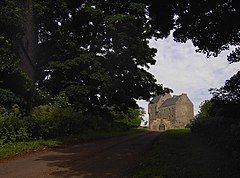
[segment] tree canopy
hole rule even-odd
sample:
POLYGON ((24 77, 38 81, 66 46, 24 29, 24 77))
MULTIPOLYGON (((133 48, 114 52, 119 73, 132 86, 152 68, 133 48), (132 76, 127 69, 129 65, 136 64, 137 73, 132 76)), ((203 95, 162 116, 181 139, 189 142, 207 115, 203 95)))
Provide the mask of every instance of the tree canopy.
POLYGON ((240 28, 240 24, 238 20, 237 20, 240 14, 240 5, 239 1, 235 0, 222 0, 218 1, 210 0, 201 0, 197 1, 191 0, 175 0, 171 1, 163 0, 149 0, 148 3, 149 4, 150 16, 154 24, 153 26, 155 31, 159 33, 161 36, 165 37, 169 34, 170 30, 174 30, 173 34, 175 41, 180 42, 186 42, 187 40, 191 40, 196 48, 196 51, 199 52, 205 53, 209 56, 216 56, 222 51, 227 49, 231 46, 235 46, 235 49, 228 57, 229 62, 235 62, 239 61, 239 48, 240 38, 239 34, 240 28))
MULTIPOLYGON (((136 99, 143 99, 147 100, 155 94, 165 93, 162 85, 157 84, 155 77, 146 70, 155 63, 154 57, 157 49, 149 47, 149 41, 152 37, 166 38, 173 29, 174 40, 178 42, 185 42, 190 39, 196 47, 196 51, 204 53, 216 56, 223 50, 227 49, 231 46, 236 46, 235 50, 227 57, 230 62, 239 62, 239 22, 235 20, 240 15, 239 3, 235 0, 223 0, 219 1, 205 0, 196 1, 192 0, 175 0, 171 1, 165 0, 107 0, 103 1, 89 0, 82 1, 72 0, 34 0, 35 27, 38 38, 38 55, 37 66, 38 72, 38 87, 54 96, 65 92, 74 107, 85 111, 111 107, 125 110, 129 107, 137 108, 136 99)), ((17 41, 25 34, 21 25, 22 4, 18 1, 12 0, 10 1, 1 1, 0 7, 1 37, 1 47, 4 58, 16 69, 19 64, 19 58, 17 48, 17 41)), ((6 89, 14 90, 9 85, 6 89)), ((4 70, 3 74, 8 73, 4 70)), ((22 81, 17 79, 13 81, 22 81)))
POLYGON ((150 30, 150 25, 145 13, 146 6, 145 4, 128 0, 124 1, 74 1, 35 1, 36 15, 38 20, 39 38, 39 46, 44 55, 40 57, 39 61, 42 68, 41 72, 42 76, 38 81, 53 94, 61 92, 65 92, 75 106, 87 109, 101 106, 106 107, 112 106, 119 108, 137 107, 135 99, 148 99, 156 93, 163 93, 163 89, 161 85, 156 84, 156 80, 153 75, 147 72, 146 68, 155 63, 154 57, 157 49, 150 48, 148 44, 151 37, 150 30))

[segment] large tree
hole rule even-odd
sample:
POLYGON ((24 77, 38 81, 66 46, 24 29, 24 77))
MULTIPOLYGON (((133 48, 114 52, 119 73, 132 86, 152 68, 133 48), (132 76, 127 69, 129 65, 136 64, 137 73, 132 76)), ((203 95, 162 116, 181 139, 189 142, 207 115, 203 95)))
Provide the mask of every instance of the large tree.
POLYGON ((39 41, 39 46, 44 53, 39 59, 39 64, 42 66, 41 71, 42 76, 38 81, 45 87, 47 87, 52 94, 57 94, 60 92, 65 92, 75 106, 87 111, 91 108, 108 107, 112 106, 121 110, 130 107, 137 107, 135 99, 148 99, 156 93, 163 93, 163 87, 157 84, 153 75, 147 72, 146 68, 155 63, 154 57, 157 50, 149 47, 148 43, 151 37, 149 20, 146 14, 146 4, 134 2, 129 0, 119 1, 114 0, 104 1, 97 1, 91 0, 87 1, 47 0, 35 1, 36 16, 38 17, 39 41))
POLYGON ((30 82, 27 77, 24 73, 21 68, 21 61, 19 53, 19 44, 21 40, 24 33, 22 27, 21 23, 23 11, 21 2, 14 0, 4 0, 0 2, 0 105, 7 107, 10 107, 13 103, 25 104, 28 99, 28 92, 31 86, 30 82))

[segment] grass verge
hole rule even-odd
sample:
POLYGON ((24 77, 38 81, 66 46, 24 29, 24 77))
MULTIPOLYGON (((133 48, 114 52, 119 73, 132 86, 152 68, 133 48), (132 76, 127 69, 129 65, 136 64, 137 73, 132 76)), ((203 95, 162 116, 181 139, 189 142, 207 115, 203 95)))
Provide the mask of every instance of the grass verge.
POLYGON ((41 150, 45 148, 53 147, 65 144, 71 144, 84 142, 99 139, 113 137, 137 134, 145 131, 147 130, 141 129, 130 129, 132 130, 124 131, 108 131, 88 132, 82 133, 78 135, 65 137, 63 138, 59 138, 55 140, 40 140, 23 142, 8 144, 6 144, 2 146, 0 146, 0 160, 3 159, 20 154, 25 154, 25 153, 37 150, 41 150))
POLYGON ((186 129, 181 129, 179 130, 170 130, 165 132, 161 134, 154 144, 152 148, 149 152, 145 154, 143 159, 138 165, 133 172, 131 176, 132 177, 140 178, 141 177, 175 178, 190 178, 207 177, 211 178, 218 177, 240 177, 239 165, 228 156, 229 155, 224 154, 215 148, 209 146, 200 138, 191 134, 190 130, 186 129))
POLYGON ((39 140, 35 141, 22 142, 11 144, 6 144, 2 146, 0 146, 0 159, 2 159, 6 158, 10 156, 26 153, 31 151, 43 149, 49 147, 57 146, 61 144, 61 142, 60 141, 50 140, 39 140))

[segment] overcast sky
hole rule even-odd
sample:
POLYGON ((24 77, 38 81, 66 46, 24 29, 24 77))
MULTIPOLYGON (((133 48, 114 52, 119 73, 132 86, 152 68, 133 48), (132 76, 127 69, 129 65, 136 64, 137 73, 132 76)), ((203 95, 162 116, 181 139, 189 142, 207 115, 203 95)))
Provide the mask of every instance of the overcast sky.
MULTIPOLYGON (((157 78, 158 83, 162 84, 166 87, 173 89, 174 95, 178 95, 182 93, 187 93, 189 98, 193 102, 194 106, 194 111, 196 115, 199 110, 199 106, 202 101, 212 98, 208 90, 211 88, 218 88, 224 85, 225 81, 237 72, 240 68, 240 63, 229 64, 226 58, 229 52, 226 51, 221 53, 218 57, 214 58, 214 57, 207 58, 206 55, 195 52, 195 48, 189 40, 187 43, 177 43, 173 41, 173 37, 171 36, 166 39, 162 40, 150 40, 150 46, 156 48, 158 51, 156 57, 156 64, 149 69, 149 72, 153 74, 157 78)), ((139 105, 144 108, 146 112, 148 103, 144 101, 138 101, 139 105)), ((148 121, 148 114, 143 118, 148 121)))

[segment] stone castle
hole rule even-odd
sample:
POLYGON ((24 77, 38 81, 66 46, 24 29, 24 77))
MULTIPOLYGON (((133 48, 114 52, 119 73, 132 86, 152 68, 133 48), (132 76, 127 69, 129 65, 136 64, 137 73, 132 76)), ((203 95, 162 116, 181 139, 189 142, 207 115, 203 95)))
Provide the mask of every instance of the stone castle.
POLYGON ((157 96, 151 100, 148 106, 149 120, 149 129, 155 131, 164 131, 169 129, 184 128, 193 118, 194 117, 193 104, 188 97, 187 94, 178 95, 174 95, 173 98, 170 94, 166 94, 163 96, 157 96))

